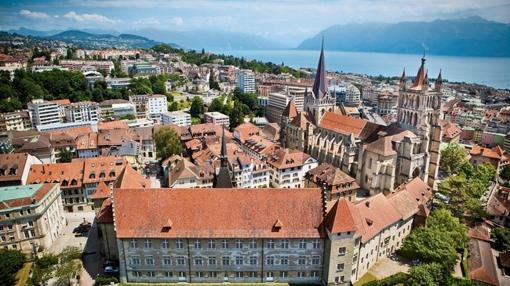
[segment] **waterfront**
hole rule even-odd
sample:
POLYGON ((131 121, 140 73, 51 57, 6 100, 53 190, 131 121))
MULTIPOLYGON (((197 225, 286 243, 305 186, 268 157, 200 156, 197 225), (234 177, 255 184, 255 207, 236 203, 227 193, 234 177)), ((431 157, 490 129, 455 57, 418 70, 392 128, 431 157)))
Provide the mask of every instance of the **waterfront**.
MULTIPOLYGON (((510 88, 510 58, 484 57, 463 57, 426 55, 429 77, 435 78, 441 68, 443 72, 443 78, 453 81, 483 84, 497 88, 510 88)), ((413 76, 420 63, 421 55, 380 53, 356 52, 326 51, 326 65, 328 70, 371 75, 400 76, 405 66, 407 74, 413 76)), ((301 50, 215 50, 211 52, 233 55, 268 62, 283 63, 295 68, 304 67, 316 68, 317 51, 301 50)))

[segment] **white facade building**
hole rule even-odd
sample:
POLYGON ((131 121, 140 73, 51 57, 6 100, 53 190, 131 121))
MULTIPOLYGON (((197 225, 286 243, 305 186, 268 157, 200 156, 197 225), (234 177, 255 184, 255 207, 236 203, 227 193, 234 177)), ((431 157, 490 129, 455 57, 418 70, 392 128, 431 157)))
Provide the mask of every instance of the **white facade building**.
POLYGON ((171 112, 167 112, 162 114, 162 124, 165 125, 174 124, 180 126, 190 126, 191 124, 191 115, 188 113, 181 111, 175 111, 171 112))
POLYGON ((254 93, 256 92, 255 79, 254 73, 250 70, 238 70, 236 76, 236 86, 244 93, 254 93))
POLYGON ((204 119, 206 123, 212 123, 217 124, 224 125, 227 127, 229 127, 230 122, 228 116, 222 113, 218 112, 207 112, 205 113, 204 114, 204 119))
POLYGON ((270 180, 271 186, 275 188, 303 188, 305 185, 305 176, 308 171, 317 167, 318 163, 316 159, 298 150, 288 149, 280 149, 268 158, 268 163, 271 169, 270 180))
POLYGON ((33 126, 51 124, 60 123, 60 113, 59 106, 57 103, 45 101, 42 99, 35 99, 27 105, 32 123, 33 126))
POLYGON ((78 102, 66 105, 65 110, 66 122, 81 122, 98 121, 100 116, 100 108, 98 103, 87 101, 82 102, 78 102))

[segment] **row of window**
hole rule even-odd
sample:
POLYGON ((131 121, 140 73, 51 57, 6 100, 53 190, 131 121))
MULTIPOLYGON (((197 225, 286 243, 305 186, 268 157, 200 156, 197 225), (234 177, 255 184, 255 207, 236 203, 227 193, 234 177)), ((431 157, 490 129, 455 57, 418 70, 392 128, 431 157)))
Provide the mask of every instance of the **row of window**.
MULTIPOLYGON (((192 272, 192 278, 214 278, 223 277, 225 281, 231 278, 259 278, 261 273, 254 271, 249 271, 245 272, 241 271, 237 271, 232 273, 226 272, 219 272, 212 271, 208 272, 192 272)), ((163 278, 179 278, 179 280, 183 280, 187 278, 189 273, 184 271, 176 272, 162 272, 148 271, 144 272, 138 271, 131 271, 132 277, 145 278, 163 278)), ((308 272, 302 271, 296 272, 296 275, 289 275, 289 271, 281 271, 277 273, 270 271, 264 273, 265 278, 279 278, 283 279, 291 277, 304 278, 319 278, 319 271, 312 271, 308 272)))
MULTIPOLYGON (((287 249, 291 246, 290 240, 284 239, 276 241, 271 239, 265 241, 265 247, 269 249, 273 249, 277 247, 283 249, 287 249)), ((225 249, 231 248, 231 243, 228 239, 224 239, 218 242, 211 239, 203 246, 212 249, 218 247, 225 249)), ((238 249, 246 248, 257 248, 257 240, 244 241, 239 239, 235 241, 233 246, 238 249)), ((303 239, 295 244, 298 248, 303 249, 307 249, 307 241, 303 239)), ((143 247, 148 249, 152 248, 153 244, 152 240, 146 238, 143 242, 143 247)), ((195 249, 201 249, 203 245, 202 240, 197 239, 192 242, 195 249)), ((184 249, 184 240, 179 239, 175 241, 175 248, 180 249, 184 249)), ((321 245, 320 240, 313 240, 311 244, 313 249, 318 249, 321 245)), ((162 248, 166 249, 170 248, 170 240, 162 240, 161 245, 162 248)), ((138 248, 138 240, 132 239, 129 244, 130 248, 138 248)))
MULTIPOLYGON (((221 265, 244 265, 246 262, 250 265, 257 265, 259 260, 258 256, 251 256, 246 259, 242 256, 235 256, 233 260, 228 256, 223 256, 221 259, 221 265)), ((205 258, 203 257, 196 257, 192 259, 194 265, 202 266, 203 265, 213 265, 219 265, 219 262, 215 256, 205 258)), ((289 256, 281 256, 277 258, 274 256, 267 256, 265 259, 265 265, 273 265, 277 264, 282 265, 289 265, 289 256)), ((162 265, 186 265, 187 258, 183 256, 176 257, 174 262, 170 256, 164 256, 161 261, 162 265)), ((299 256, 293 264, 298 265, 306 265, 308 259, 304 256, 299 256)), ((131 265, 140 265, 142 261, 139 256, 131 256, 131 265)), ((145 265, 155 265, 155 259, 151 256, 147 256, 145 259, 145 265)), ((312 265, 320 265, 320 256, 312 256, 310 260, 312 265)))

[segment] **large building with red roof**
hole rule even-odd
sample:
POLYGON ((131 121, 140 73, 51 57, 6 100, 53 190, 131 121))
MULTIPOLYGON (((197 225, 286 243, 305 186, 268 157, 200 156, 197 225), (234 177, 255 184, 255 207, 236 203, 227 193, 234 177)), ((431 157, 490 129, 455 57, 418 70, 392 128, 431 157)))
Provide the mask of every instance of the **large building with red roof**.
POLYGON ((281 189, 259 189, 223 188, 177 189, 114 188, 112 197, 104 201, 105 206, 99 217, 107 221, 113 219, 120 263, 120 282, 174 282, 241 283, 272 282, 341 285, 347 285, 358 280, 372 266, 379 260, 390 255, 402 245, 402 241, 409 233, 417 217, 428 217, 431 190, 421 179, 415 178, 411 182, 396 189, 387 196, 379 194, 356 203, 351 202, 343 198, 327 202, 318 188, 281 189))

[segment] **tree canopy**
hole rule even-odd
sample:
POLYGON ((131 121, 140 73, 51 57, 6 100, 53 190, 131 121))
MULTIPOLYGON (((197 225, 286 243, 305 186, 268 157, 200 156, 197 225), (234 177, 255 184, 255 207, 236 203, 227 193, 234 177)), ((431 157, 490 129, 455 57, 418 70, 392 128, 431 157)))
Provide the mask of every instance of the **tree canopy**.
POLYGON ((204 102, 201 96, 194 96, 191 102, 190 113, 192 117, 200 117, 204 112, 204 102))
POLYGON ((457 144, 450 143, 445 149, 441 151, 440 164, 440 168, 448 175, 457 174, 461 169, 467 161, 467 154, 465 150, 461 145, 457 144))
POLYGON ((491 234, 495 241, 495 247, 501 251, 509 251, 510 249, 510 229, 508 228, 494 228, 491 234))
POLYGON ((157 158, 165 159, 173 155, 182 153, 182 146, 180 141, 180 137, 175 130, 168 126, 164 126, 154 133, 154 138, 156 146, 157 158))
POLYGON ((1 249, 0 252, 0 285, 2 286, 15 285, 15 276, 18 270, 22 268, 25 261, 25 257, 20 251, 16 250, 5 250, 1 249))

